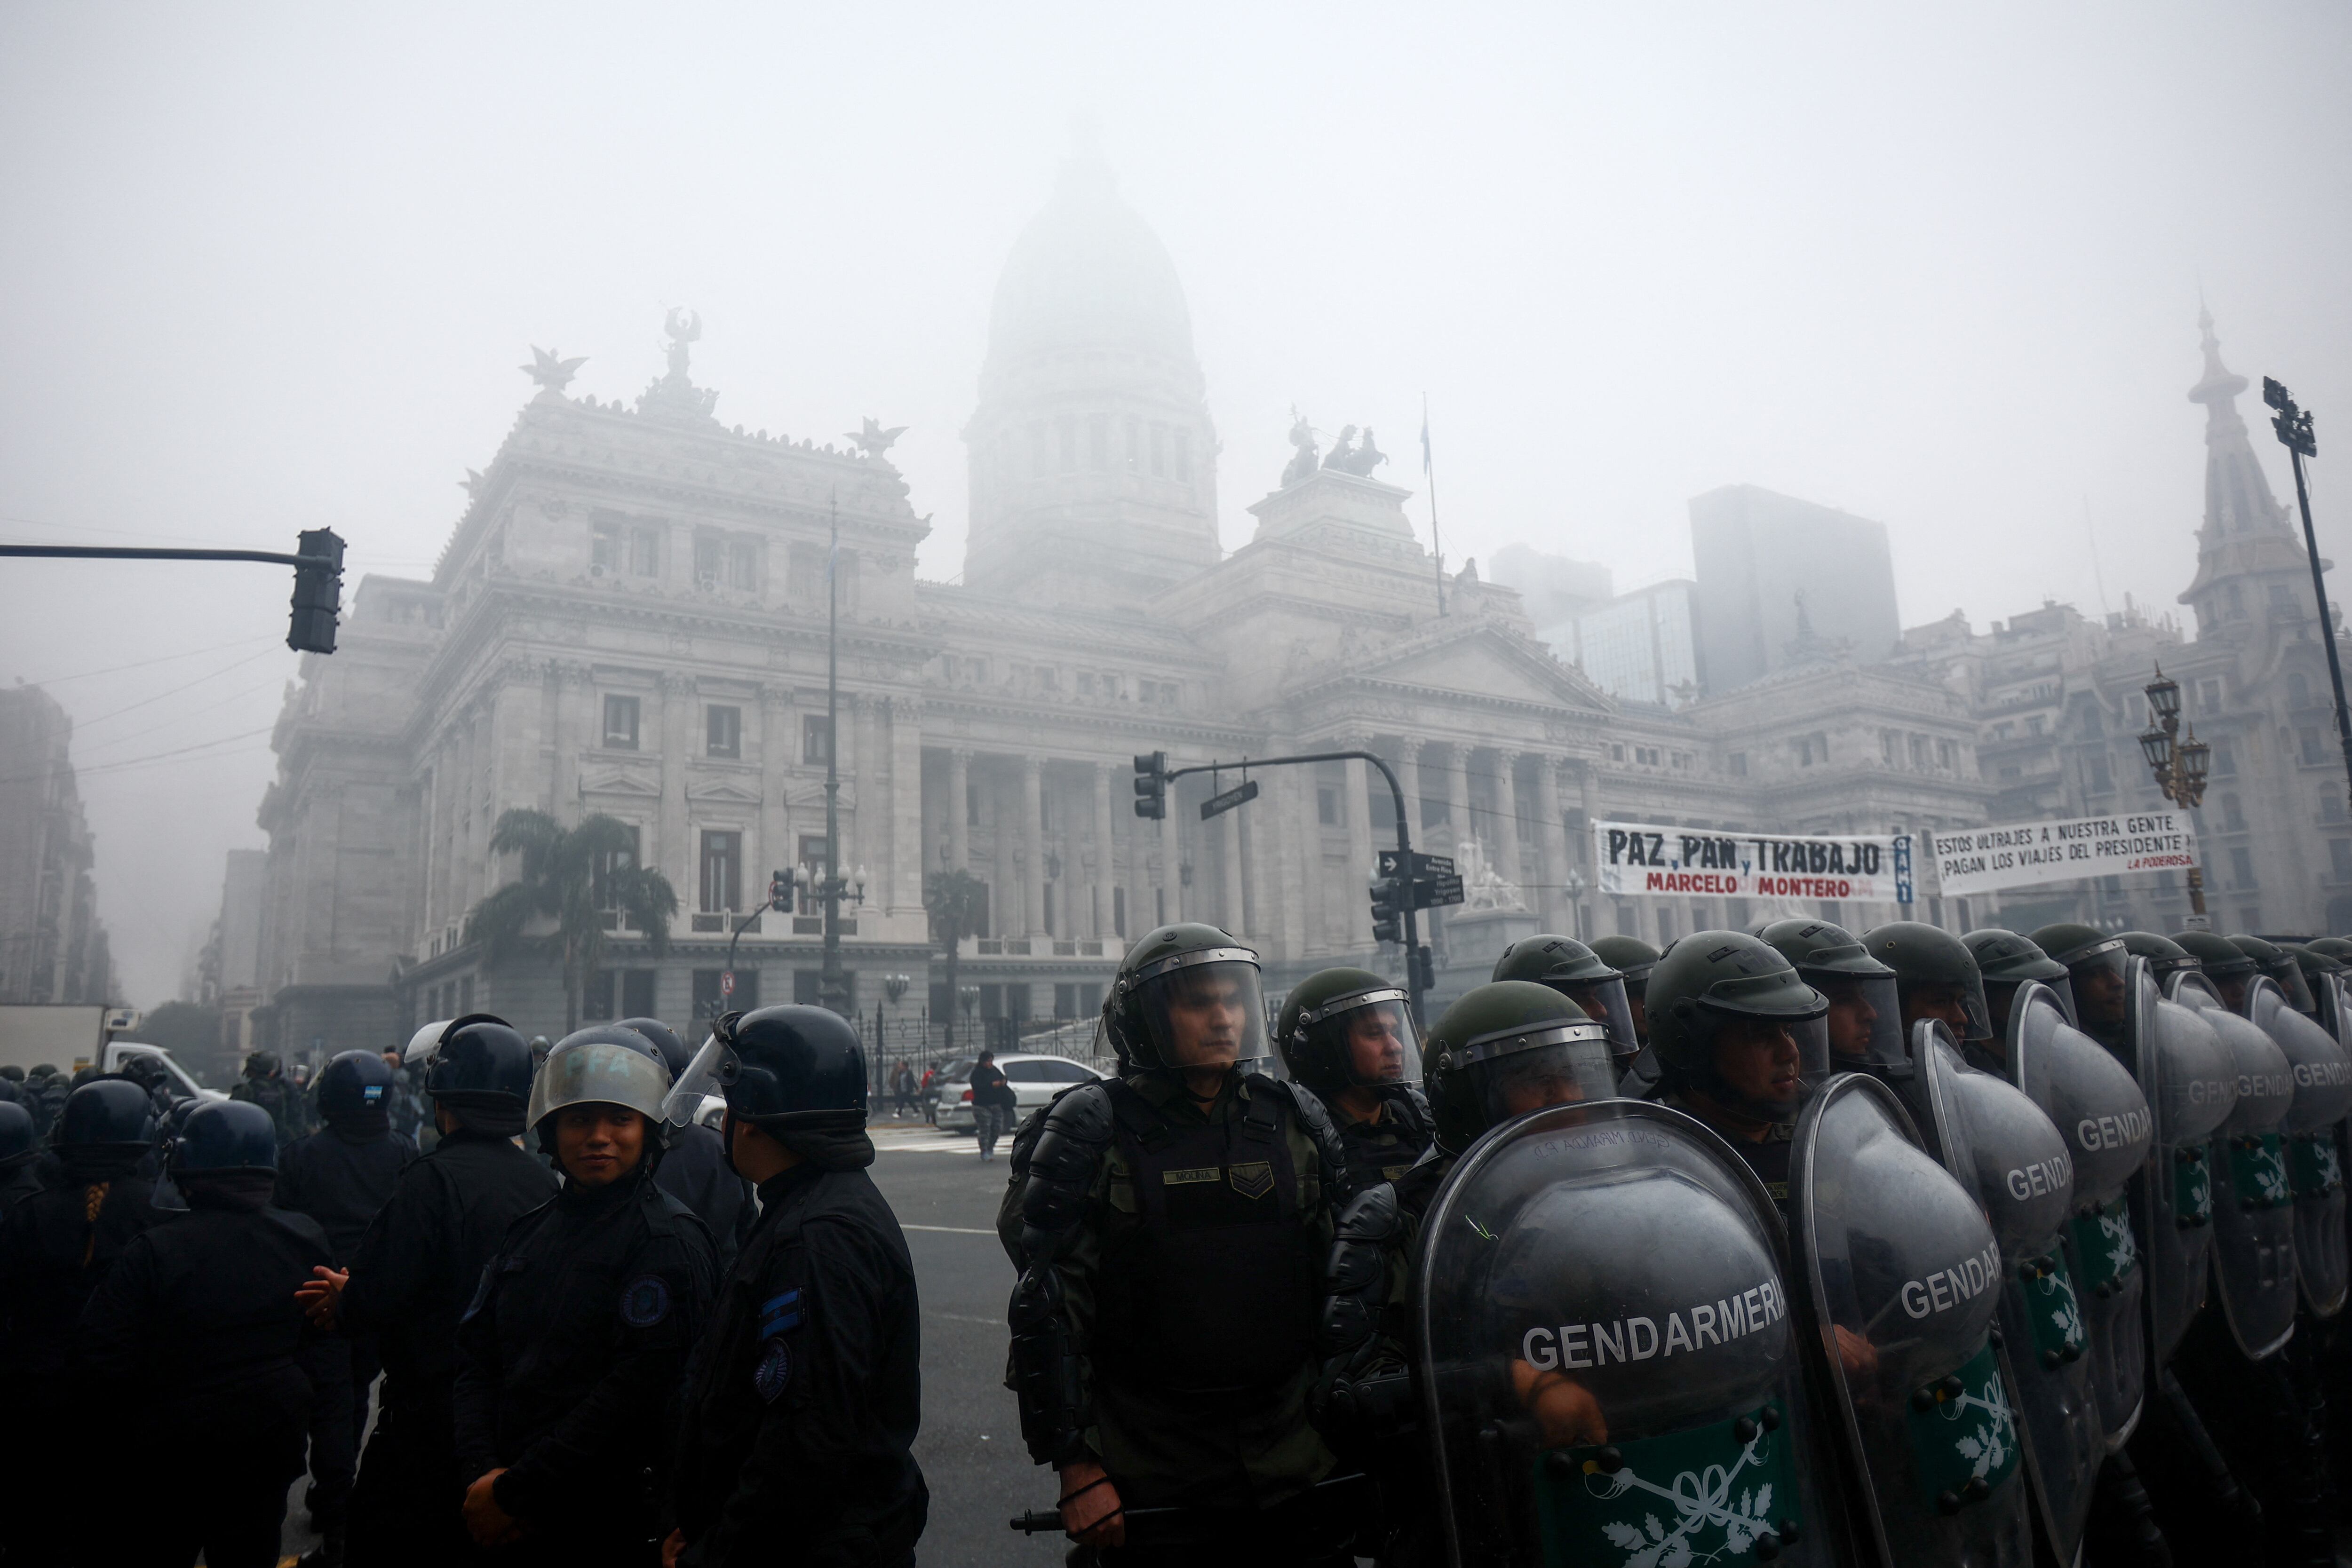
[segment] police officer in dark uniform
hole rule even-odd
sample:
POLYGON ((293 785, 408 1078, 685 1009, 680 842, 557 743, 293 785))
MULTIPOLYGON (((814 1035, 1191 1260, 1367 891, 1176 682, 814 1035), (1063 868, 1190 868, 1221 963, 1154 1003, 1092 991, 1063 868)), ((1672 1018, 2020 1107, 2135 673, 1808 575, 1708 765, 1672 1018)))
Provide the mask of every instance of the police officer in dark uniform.
POLYGON ((0 1228, 0 1469, 15 1496, 0 1515, 0 1536, 10 1568, 41 1568, 70 1560, 73 1518, 58 1502, 82 1483, 82 1467, 98 1434, 86 1427, 97 1418, 72 1374, 71 1345, 74 1326, 92 1291, 135 1238, 159 1221, 151 1182, 136 1173, 152 1153, 156 1132, 152 1102, 140 1085, 120 1077, 101 1077, 71 1092, 58 1113, 54 1133, 56 1184, 16 1204, 0 1228))
POLYGON ((425 1080, 441 1137, 432 1153, 408 1165, 365 1234, 347 1270, 320 1270, 301 1293, 317 1322, 378 1335, 385 1375, 382 1405, 351 1501, 348 1561, 356 1564, 461 1560, 471 1551, 458 1508, 468 1476, 459 1476, 453 1431, 457 1326, 487 1265, 515 1220, 548 1199, 556 1183, 544 1166, 511 1141, 524 1130, 531 1077, 530 1047, 519 1033, 493 1015, 467 1015, 445 1026, 425 1080))
MULTIPOLYGON (((2028 935, 2041 951, 2069 970, 2067 996, 2073 1003, 2077 1028, 2118 1054, 2128 1051, 2126 977, 2130 955, 2123 937, 2080 923, 2066 922, 2043 926, 2028 935)), ((2195 944, 2175 938, 2192 956, 2204 956, 2195 944)), ((2219 937, 2211 939, 2227 948, 2219 937)))
POLYGON ((279 1060, 274 1052, 259 1050, 250 1052, 244 1065, 243 1077, 227 1092, 231 1099, 257 1104, 270 1115, 281 1147, 291 1143, 299 1134, 298 1112, 293 1103, 294 1096, 282 1074, 279 1060))
POLYGON ((788 1005, 723 1016, 672 1097, 695 1103, 714 1088, 726 1095, 729 1164, 758 1186, 761 1215, 718 1299, 711 1329, 696 1353, 676 1469, 677 1524, 667 1551, 690 1568, 730 1568, 775 1561, 781 1541, 801 1560, 854 1568, 904 1568, 927 1521, 929 1493, 911 1449, 920 1418, 919 1301, 911 1260, 895 1215, 865 1171, 876 1155, 866 1132, 866 1063, 853 1029, 819 1007, 788 1005))
POLYGON ((1630 935, 1596 937, 1591 945, 1596 957, 1616 970, 1622 978, 1637 1040, 1646 1045, 1649 1030, 1646 1004, 1646 988, 1649 976, 1662 956, 1658 949, 1630 935))
POLYGON ((1991 1039, 1986 1045, 1987 1055, 2004 1065, 2012 1005, 2019 988, 2032 981, 2049 987, 2071 1010, 2069 971, 2042 950, 2030 937, 2002 928, 1988 927, 1969 932, 1961 938, 1978 966, 1986 994, 1990 1017, 1991 1039))
POLYGON ((1795 918, 1765 922, 1757 936, 1787 957, 1801 980, 1822 995, 1829 1009, 1822 1022, 1832 1071, 1872 1071, 1905 1058, 1895 971, 1871 956, 1860 941, 1840 926, 1823 920, 1795 918))
MULTIPOLYGON (((311 1218, 326 1234, 334 1267, 349 1268, 369 1224, 389 1199, 401 1171, 418 1155, 414 1141, 391 1128, 390 1108, 397 1080, 394 1070, 375 1051, 352 1051, 337 1054, 320 1073, 315 1093, 324 1127, 288 1146, 278 1166, 276 1207, 311 1218)), ((314 1568, 331 1568, 341 1559, 345 1510, 353 1476, 348 1465, 338 1470, 320 1462, 330 1455, 354 1460, 367 1418, 370 1389, 381 1366, 376 1335, 357 1331, 347 1335, 350 1367, 352 1429, 348 1445, 319 1433, 312 1457, 313 1487, 307 1504, 313 1523, 325 1539, 314 1568)))
POLYGON ((1011 1302, 1012 1377, 1032 1458, 1059 1471, 1058 1506, 1065 1529, 1111 1563, 1197 1563, 1197 1549, 1151 1544, 1126 1511, 1150 1508, 1234 1520, 1216 1553, 1231 1564, 1343 1563, 1359 1520, 1316 1490, 1338 1461, 1307 1419, 1320 1270, 1331 1239, 1330 1204, 1347 1192, 1345 1150, 1313 1092, 1244 1067, 1267 1053, 1256 955, 1220 929, 1181 923, 1150 931, 1128 951, 1105 1004, 1103 1029, 1120 1061, 1120 1077, 1066 1092, 1050 1106, 1025 1162, 1017 1155, 998 1228, 1022 1272, 1011 1302))
MULTIPOLYGON (((310 1218, 271 1207, 278 1154, 275 1125, 257 1106, 228 1101, 192 1111, 171 1155, 171 1170, 190 1207, 134 1238, 81 1313, 76 1344, 89 1397, 130 1428, 170 1437, 140 1476, 141 1498, 97 1521, 100 1533, 119 1536, 100 1560, 142 1564, 193 1564, 200 1551, 210 1568, 275 1568, 289 1481, 302 1471, 305 1434, 314 1426, 348 1448, 352 1436, 348 1352, 305 1321, 295 1291, 331 1258, 325 1232, 310 1218)), ((349 1473, 348 1450, 325 1460, 349 1473)))
MULTIPOLYGON (((669 1124, 667 1145, 652 1176, 655 1182, 704 1220, 718 1249, 718 1277, 724 1279, 750 1232, 754 1218, 750 1184, 728 1166, 725 1143, 718 1131, 700 1123, 698 1107, 679 1106, 686 1119, 669 1124)), ((691 1056, 676 1033, 657 1019, 634 1018, 621 1020, 620 1027, 634 1030, 656 1046, 674 1083, 683 1079, 691 1056)))
POLYGON ((23 1087, 24 1102, 34 1115, 37 1135, 48 1139, 69 1089, 53 1063, 37 1063, 27 1073, 23 1087))
POLYGON ((1430 1145, 1433 1133, 1427 1103, 1417 1086, 1422 1070, 1416 1035, 1402 987, 1368 970, 1344 967, 1323 970, 1302 981, 1287 997, 1277 1021, 1277 1046, 1290 1079, 1313 1090, 1330 1113, 1347 1156, 1351 1184, 1358 1189, 1402 1176, 1430 1145))
POLYGON ((38 1166, 40 1153, 30 1113, 16 1101, 0 1101, 0 1221, 23 1200, 39 1191, 43 1186, 38 1166))
POLYGON ((1564 936, 1541 934, 1510 944, 1497 958, 1489 980, 1523 980, 1546 985, 1566 996, 1589 1018, 1607 1028, 1621 1076, 1632 1064, 1643 1043, 1634 1026, 1626 978, 1583 943, 1564 936))
POLYGON ((1901 1005, 1903 1039, 1907 1041, 1913 1027, 1924 1018, 1944 1022, 1965 1051, 1981 1057, 1994 1033, 1982 975, 1968 943, 1948 932, 1923 922, 1897 921, 1874 927, 1864 940, 1870 954, 1895 971, 1901 1005))
POLYGON ((474 1542, 512 1563, 652 1566, 667 1527, 666 1472, 686 1359, 703 1326, 715 1284, 714 1246, 701 1220, 652 1181, 670 1078, 656 1049, 636 1031, 609 1025, 578 1030, 552 1047, 533 1082, 530 1123, 564 1179, 556 1197, 514 1223, 460 1324, 455 1427, 460 1475, 469 1482, 463 1512, 474 1542))

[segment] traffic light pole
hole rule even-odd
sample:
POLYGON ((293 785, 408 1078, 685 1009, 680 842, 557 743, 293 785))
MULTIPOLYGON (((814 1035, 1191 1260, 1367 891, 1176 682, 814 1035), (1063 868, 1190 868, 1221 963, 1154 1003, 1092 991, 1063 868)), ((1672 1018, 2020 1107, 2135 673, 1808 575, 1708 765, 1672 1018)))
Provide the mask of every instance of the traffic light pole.
POLYGON ((299 536, 301 550, 294 554, 249 550, 174 548, 0 545, 0 558, 237 561, 293 566, 297 575, 288 646, 299 652, 333 653, 335 622, 339 612, 343 541, 330 529, 304 530, 299 536))
MULTIPOLYGON (((1399 779, 1385 759, 1367 750, 1345 750, 1262 758, 1244 758, 1241 763, 1212 763, 1157 771, 1163 787, 1184 776, 1277 766, 1307 765, 1327 761, 1362 760, 1378 769, 1390 789, 1394 802, 1399 864, 1399 911, 1411 1006, 1416 1023, 1422 1022, 1425 990, 1421 969, 1412 855, 1405 801, 1399 779)), ((1139 769, 1146 759, 1138 758, 1139 769)))
POLYGON ((2267 376, 2263 382, 2264 402, 2274 410, 2273 430, 2281 443, 2288 447, 2334 696, 2340 747, 2347 770, 2347 785, 2352 785, 2352 707, 2348 707, 2338 651, 2336 628, 2325 588, 2323 568, 2317 549, 2304 465, 2306 457, 2315 457, 2316 448, 2313 415, 2300 409, 2284 386, 2267 376))

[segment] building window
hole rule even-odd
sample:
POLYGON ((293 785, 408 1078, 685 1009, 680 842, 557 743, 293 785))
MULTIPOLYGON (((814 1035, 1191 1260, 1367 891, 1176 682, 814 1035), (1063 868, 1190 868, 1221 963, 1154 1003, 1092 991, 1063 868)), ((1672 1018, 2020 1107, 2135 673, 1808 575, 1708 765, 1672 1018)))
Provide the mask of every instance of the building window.
POLYGON ((2352 840, 2337 838, 2329 840, 2332 874, 2336 881, 2352 881, 2352 840))
POLYGON ((803 716, 803 762, 806 765, 825 765, 832 759, 832 735, 830 719, 824 716, 809 715, 803 716))
POLYGON ((2209 765, 2211 775, 2226 777, 2234 776, 2237 771, 2231 741, 2225 739, 2217 739, 2210 742, 2212 748, 2209 765))
POLYGON ((1622 763, 1625 759, 1625 748, 1623 745, 1619 743, 1612 743, 1610 747, 1612 760, 1622 763))
POLYGON ((731 706, 712 705, 706 707, 706 756, 733 759, 740 758, 740 708, 731 706))
POLYGON ((659 536, 656 530, 649 527, 637 527, 630 529, 630 554, 629 568, 632 574, 643 578, 656 578, 660 572, 659 536))
POLYGON ((628 847, 600 855, 592 868, 592 902, 597 910, 608 912, 617 911, 618 903, 612 887, 612 873, 618 870, 625 870, 637 864, 641 846, 640 829, 633 824, 625 826, 628 847))
POLYGON ((1955 770, 1957 767, 1957 747, 1954 742, 1948 739, 1937 739, 1937 768, 1946 771, 1955 770))
POLYGON ((1637 763, 1651 766, 1660 766, 1662 761, 1662 748, 1638 746, 1634 749, 1634 758, 1637 763))
POLYGON ((1727 760, 1729 773, 1734 777, 1743 778, 1748 776, 1748 755, 1743 751, 1737 751, 1729 754, 1727 760))
POLYGON ((1898 764, 1898 734, 1892 730, 1881 730, 1882 760, 1888 768, 1898 764))
POLYGON ((2326 760, 2319 729, 2315 727, 2302 727, 2296 732, 2299 743, 2302 761, 2306 764, 2320 764, 2326 760))
POLYGON ((707 532, 698 532, 694 544, 695 573, 697 585, 706 589, 717 589, 724 581, 727 543, 723 537, 707 532))
POLYGON ((1317 791, 1318 822, 1324 826, 1337 826, 1339 822, 1339 793, 1337 789, 1328 786, 1318 786, 1317 791))
POLYGON ((1088 432, 1088 464, 1091 468, 1098 470, 1107 469, 1109 465, 1109 427, 1108 414, 1098 413, 1089 416, 1088 432))
POLYGON ((1677 923, 1675 913, 1671 908, 1661 906, 1657 913, 1658 933, 1658 945, 1662 949, 1672 945, 1677 935, 1677 923))
POLYGON ((1143 443, 1141 420, 1129 416, 1125 422, 1125 443, 1124 465, 1129 473, 1140 473, 1142 465, 1143 443))
POLYGON ((2250 888, 2256 884, 2250 848, 2240 846, 2230 850, 2232 886, 2238 888, 2250 888))
POLYGON ((1816 732, 1810 736, 1800 737, 1796 744, 1799 766, 1805 767, 1826 764, 1829 760, 1829 749, 1825 732, 1816 732))
POLYGON ((2224 831, 2243 831, 2246 826, 2246 819, 2242 810, 2241 798, 2233 792, 2225 792, 2221 798, 2224 831))
POLYGON ((812 881, 824 873, 827 861, 826 840, 824 834, 802 834, 799 839, 796 863, 808 871, 812 881))
POLYGON ((1061 415, 1057 421, 1060 466, 1065 472, 1074 470, 1078 466, 1078 444, 1076 418, 1073 415, 1061 415))
POLYGON ((1927 766, 1927 737, 1914 734, 1907 737, 1909 763, 1914 771, 1925 771, 1927 766))
POLYGON ((1165 476, 1167 466, 1168 429, 1164 424, 1154 423, 1151 427, 1150 471, 1154 477, 1165 476))
POLYGON ((2089 788, 2095 791, 2107 791, 2113 788, 2111 769, 2109 758, 2104 754, 2093 754, 2087 759, 2089 788))
POLYGON ((714 830, 702 832, 699 884, 699 908, 706 913, 730 912, 740 908, 741 832, 714 830))
POLYGON ((2221 706, 2221 682, 2217 679, 2204 679, 2198 683, 2197 688, 2200 711, 2208 714, 2219 713, 2221 706))
POLYGON ((2301 672, 2291 672, 2288 677, 2288 688, 2290 707, 2300 708, 2310 706, 2309 684, 2306 675, 2301 672))
POLYGON ((618 523, 596 523, 593 528, 591 561, 592 574, 598 577, 615 575, 623 569, 626 548, 625 530, 618 523))
POLYGON ((1192 478, 1189 442, 1189 431, 1180 428, 1174 432, 1175 454, 1175 476, 1179 481, 1189 484, 1192 478))
POLYGON ((2028 736, 2036 737, 2043 735, 2046 727, 2045 716, 2032 715, 2026 718, 2026 732, 2028 736))
POLYGON ((635 751, 639 747, 639 726, 640 702, 636 696, 608 695, 604 698, 604 747, 635 751))

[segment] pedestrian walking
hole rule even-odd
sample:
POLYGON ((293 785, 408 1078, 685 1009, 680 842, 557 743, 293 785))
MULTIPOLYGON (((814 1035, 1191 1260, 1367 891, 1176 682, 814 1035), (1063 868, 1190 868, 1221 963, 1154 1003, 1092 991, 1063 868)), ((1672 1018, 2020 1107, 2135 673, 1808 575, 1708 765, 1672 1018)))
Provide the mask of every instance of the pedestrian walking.
POLYGON ((998 1138, 1009 1130, 1018 1100, 1005 1074, 994 1065, 994 1053, 982 1051, 969 1079, 982 1161, 992 1161, 998 1138))

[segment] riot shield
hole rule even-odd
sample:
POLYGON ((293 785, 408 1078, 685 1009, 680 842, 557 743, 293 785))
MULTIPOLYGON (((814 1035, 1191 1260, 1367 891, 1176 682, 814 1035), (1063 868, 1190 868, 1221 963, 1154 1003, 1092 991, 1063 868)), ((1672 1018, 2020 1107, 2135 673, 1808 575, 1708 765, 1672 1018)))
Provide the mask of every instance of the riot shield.
MULTIPOLYGON (((2294 1202, 2281 1126, 2292 1106, 2295 1084, 2286 1054, 2271 1036, 2246 1017, 2228 1011, 2195 977, 2182 975, 2174 994, 2210 1025, 2230 1056, 2237 1096, 2213 1143, 2211 1202, 2215 1278, 2226 1320, 2242 1353, 2257 1361, 2279 1350, 2292 1333, 2298 1295, 2294 1254, 2294 1202)), ((2251 1011, 2255 990, 2267 987, 2276 998, 2276 983, 2258 975, 2249 983, 2247 1004, 2251 1011)))
POLYGON ((2025 1469, 2037 1508, 2061 1562, 2071 1563, 2084 1536, 2096 1473, 2107 1452, 2099 1406, 2092 1385, 2088 1338, 2064 1239, 2075 1193, 2073 1164, 2066 1141, 2042 1110, 2007 1080, 1969 1066, 1945 1024, 1923 1019, 1913 1030, 1913 1053, 1927 1082, 1947 1170, 1977 1197, 2000 1249, 2000 1354, 2015 1394, 2025 1469))
POLYGON ((2008 1061, 2014 1083, 2044 1112, 2065 1141, 2073 1165, 2074 1209, 2065 1248, 2090 1343, 2084 1360, 2098 1404, 2106 1450, 2121 1448, 2135 1428, 2142 1406, 2147 1374, 2146 1276, 2131 1224, 2127 1189, 2147 1158, 2155 1123, 2147 1100, 2127 1069, 2099 1043, 2074 1027, 2063 999, 2034 981, 2021 985, 2009 1018, 2008 1061))
MULTIPOLYGON (((2352 1063, 2336 1040, 2292 1007, 2273 984, 2264 977, 2249 988, 2246 1013, 2284 1053, 2294 1079, 2293 1105, 2280 1125, 2294 1196, 2295 1266, 2303 1301, 2314 1316, 2326 1321, 2343 1310, 2347 1286, 2346 1196, 2338 1145, 2345 1116, 2352 1108, 2352 1063)), ((2321 1003, 2331 1017, 2338 1005, 2342 977, 2331 973, 2318 976, 2321 1003)))
POLYGON ((1426 1216, 1417 1286, 1423 1401, 1452 1560, 1456 1565, 1648 1565, 1769 1560, 1823 1565, 1853 1561, 1844 1519, 1787 1291, 1780 1222, 1760 1185, 1727 1145, 1695 1121, 1661 1105, 1618 1100, 1551 1107, 1500 1125, 1465 1153, 1426 1216))
MULTIPOLYGON (((2132 1218, 2147 1266, 2150 1366, 2159 1369, 2169 1363, 2191 1321, 2205 1303, 2212 1239, 2212 1137, 2234 1107, 2237 1093, 2235 1060, 2204 1016, 2206 1009, 2162 998, 2144 958, 2133 957, 2126 998, 2126 1026, 2135 1074, 2155 1116, 2154 1148, 2130 1192, 2132 1218)), ((2218 999, 2202 975, 2177 972, 2170 979, 2175 997, 2195 991, 2218 1009, 2218 999)))
POLYGON ((1809 1327, 1827 1348, 1849 1470, 1866 1484, 1854 1511, 1873 1532, 1876 1558, 1891 1565, 2027 1564, 2033 1551, 2014 1407, 1994 1339, 2003 1268, 2000 1248, 1975 1197, 1924 1153, 1895 1095, 1876 1079, 1860 1073, 1839 1076, 1804 1108, 1791 1145, 1792 1248, 1809 1327))

